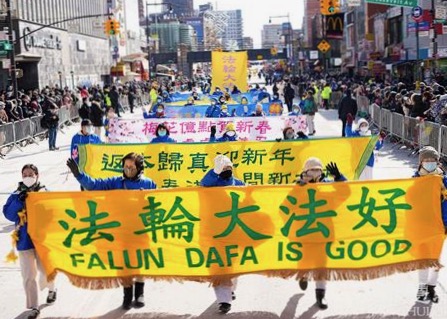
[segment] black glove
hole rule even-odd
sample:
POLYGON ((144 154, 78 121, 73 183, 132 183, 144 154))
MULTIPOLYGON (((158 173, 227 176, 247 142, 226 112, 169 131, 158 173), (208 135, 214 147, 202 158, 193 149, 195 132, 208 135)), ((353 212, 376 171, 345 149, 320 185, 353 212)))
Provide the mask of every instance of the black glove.
POLYGON ((307 138, 307 135, 300 131, 297 133, 297 134, 299 138, 307 138))
POLYGON ((79 175, 80 177, 80 172, 77 163, 71 158, 70 157, 67 161, 67 165, 73 174, 76 179, 79 175))
POLYGON ((280 138, 276 138, 276 142, 281 142, 282 139, 280 138))
POLYGON ((28 190, 23 190, 19 193, 18 197, 20 201, 25 202, 26 199, 28 195, 28 190))
POLYGON ((236 109, 233 109, 231 115, 233 118, 236 114, 236 109))
POLYGON ((211 136, 215 136, 216 134, 216 130, 217 132, 216 128, 217 127, 213 125, 212 127, 211 125, 211 136))
POLYGON ((336 163, 330 162, 326 167, 327 172, 334 177, 334 180, 338 181, 341 177, 341 174, 338 168, 336 163))

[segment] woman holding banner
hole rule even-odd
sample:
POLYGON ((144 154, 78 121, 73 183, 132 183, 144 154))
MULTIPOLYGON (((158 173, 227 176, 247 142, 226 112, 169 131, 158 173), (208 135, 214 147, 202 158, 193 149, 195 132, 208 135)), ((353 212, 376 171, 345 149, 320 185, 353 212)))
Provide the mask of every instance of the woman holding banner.
MULTIPOLYGON (((227 156, 219 155, 214 160, 214 168, 209 171, 203 178, 200 183, 200 186, 207 187, 240 186, 245 186, 244 182, 238 179, 233 176, 233 164, 227 156)), ((219 311, 222 313, 228 313, 231 309, 231 301, 236 299, 234 292, 236 288, 237 279, 230 279, 232 280, 225 281, 214 286, 214 289, 219 307, 219 311)))
POLYGON ((156 131, 156 137, 153 139, 152 139, 151 143, 176 143, 176 141, 170 137, 169 138, 170 132, 168 128, 165 123, 162 123, 158 125, 156 131))
MULTIPOLYGON (((130 190, 139 190, 156 189, 156 184, 151 179, 144 176, 144 159, 143 155, 134 153, 133 152, 124 156, 121 162, 123 169, 123 176, 117 176, 104 179, 95 179, 82 172, 80 172, 77 163, 71 158, 67 160, 67 164, 74 176, 83 187, 87 190, 115 190, 119 189, 130 190)), ((134 305, 137 309, 145 306, 144 297, 144 279, 139 277, 128 279, 122 281, 123 286, 124 296, 122 305, 123 309, 128 310, 131 308, 133 299, 135 296, 135 301, 134 305), (135 284, 133 283, 133 279, 135 279, 135 284)))
MULTIPOLYGON (((36 278, 37 273, 39 273, 39 285, 41 289, 48 287, 49 291, 46 302, 49 304, 56 302, 56 291, 54 286, 54 282, 47 282, 45 273, 32 241, 27 231, 28 227, 26 212, 26 198, 29 192, 48 191, 39 181, 39 175, 38 168, 32 164, 28 164, 22 167, 22 182, 20 182, 16 191, 10 195, 6 203, 3 208, 3 213, 7 220, 15 223, 15 230, 13 236, 16 248, 19 252, 20 267, 26 296, 26 305, 31 311, 27 318, 32 319, 38 318, 40 313, 38 299, 38 292, 36 278)), ((17 259, 13 251, 8 255, 7 260, 13 260, 17 259)))

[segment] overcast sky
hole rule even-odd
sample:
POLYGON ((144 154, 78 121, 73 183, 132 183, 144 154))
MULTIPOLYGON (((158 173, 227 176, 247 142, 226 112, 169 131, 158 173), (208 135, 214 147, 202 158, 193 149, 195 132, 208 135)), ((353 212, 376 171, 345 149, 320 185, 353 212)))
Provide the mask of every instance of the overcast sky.
MULTIPOLYGON (((290 21, 294 29, 298 29, 301 28, 304 11, 304 0, 216 0, 212 1, 208 0, 194 0, 195 7, 198 8, 198 4, 205 4, 210 2, 214 5, 214 9, 223 10, 233 10, 240 9, 242 10, 244 29, 244 36, 248 36, 253 38, 255 47, 260 47, 261 43, 261 34, 262 26, 269 23, 269 16, 282 16, 290 14, 290 21)), ((272 23, 280 24, 287 21, 287 18, 272 18, 272 23)))

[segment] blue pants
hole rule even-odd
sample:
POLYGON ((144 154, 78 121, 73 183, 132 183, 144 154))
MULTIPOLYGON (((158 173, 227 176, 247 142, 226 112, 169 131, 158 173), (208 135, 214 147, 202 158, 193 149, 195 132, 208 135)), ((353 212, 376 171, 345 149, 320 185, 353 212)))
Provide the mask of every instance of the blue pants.
POLYGON ((56 147, 56 141, 57 131, 57 127, 53 127, 55 128, 50 128, 48 129, 49 139, 49 148, 52 149, 56 147))

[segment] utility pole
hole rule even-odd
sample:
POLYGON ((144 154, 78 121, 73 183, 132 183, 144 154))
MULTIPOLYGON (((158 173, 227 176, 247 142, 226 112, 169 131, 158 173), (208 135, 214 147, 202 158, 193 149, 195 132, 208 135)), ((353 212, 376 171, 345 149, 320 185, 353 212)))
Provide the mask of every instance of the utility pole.
POLYGON ((13 24, 11 8, 11 0, 6 0, 7 11, 7 15, 6 20, 8 27, 8 39, 12 47, 12 51, 11 49, 9 53, 10 63, 10 81, 11 81, 10 85, 12 86, 13 90, 13 98, 16 99, 18 98, 18 89, 16 69, 15 52, 15 45, 13 37, 13 24))

